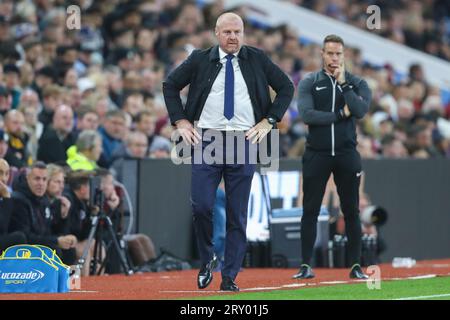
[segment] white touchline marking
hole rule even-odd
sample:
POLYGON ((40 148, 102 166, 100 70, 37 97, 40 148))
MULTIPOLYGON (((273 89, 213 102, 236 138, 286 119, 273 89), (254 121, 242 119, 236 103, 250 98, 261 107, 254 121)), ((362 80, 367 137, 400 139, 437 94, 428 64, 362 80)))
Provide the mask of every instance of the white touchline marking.
POLYGON ((242 291, 253 291, 270 290, 275 290, 283 288, 281 287, 257 287, 255 288, 248 288, 240 290, 242 291))
POLYGON ((346 284, 351 282, 348 281, 327 281, 323 282, 320 282, 320 284, 346 284))
MULTIPOLYGON (((249 288, 241 289, 241 292, 246 291, 254 291, 273 290, 277 290, 285 288, 292 288, 301 287, 322 285, 345 284, 351 284, 367 282, 367 280, 359 279, 355 279, 348 281, 326 281, 315 283, 297 283, 282 285, 279 287, 261 287, 249 288)), ((401 278, 395 277, 397 278, 384 278, 380 280, 385 281, 414 280, 427 279, 437 277, 437 274, 429 274, 425 275, 401 278)), ((178 290, 166 290, 164 291, 159 291, 162 293, 224 293, 224 291, 200 291, 192 290, 188 291, 178 290)))
POLYGON ((423 275, 410 277, 404 278, 407 279, 415 280, 418 279, 424 279, 433 278, 437 276, 434 274, 429 274, 427 275, 423 275))
POLYGON ((161 293, 204 293, 208 294, 209 293, 219 293, 223 291, 211 290, 207 291, 193 290, 164 290, 162 291, 158 291, 161 293))
POLYGON ((436 295, 420 296, 410 297, 406 297, 394 299, 392 300, 414 300, 425 299, 432 298, 445 297, 450 296, 450 294, 440 294, 436 295))
POLYGON ((283 288, 289 288, 302 287, 307 285, 304 283, 300 283, 302 284, 294 284, 282 285, 283 288))

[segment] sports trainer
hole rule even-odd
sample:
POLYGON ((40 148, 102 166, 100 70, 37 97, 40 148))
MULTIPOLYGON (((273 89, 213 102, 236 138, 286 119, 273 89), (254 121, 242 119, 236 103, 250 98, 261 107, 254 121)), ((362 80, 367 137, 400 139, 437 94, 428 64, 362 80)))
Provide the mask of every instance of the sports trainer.
POLYGON ((299 92, 298 105, 301 116, 309 129, 306 149, 302 159, 303 169, 303 215, 301 225, 301 239, 302 263, 299 272, 292 278, 303 279, 315 277, 310 265, 313 249, 316 238, 316 231, 317 221, 326 185, 331 173, 333 173, 336 186, 345 220, 346 230, 348 241, 348 252, 350 260, 353 265, 350 274, 350 278, 367 279, 360 266, 361 244, 361 225, 359 215, 359 188, 361 172, 361 159, 356 147, 356 120, 363 118, 368 110, 371 98, 371 93, 366 81, 344 70, 344 42, 338 35, 328 35, 324 40, 322 49, 323 69, 310 74, 299 83, 299 92))

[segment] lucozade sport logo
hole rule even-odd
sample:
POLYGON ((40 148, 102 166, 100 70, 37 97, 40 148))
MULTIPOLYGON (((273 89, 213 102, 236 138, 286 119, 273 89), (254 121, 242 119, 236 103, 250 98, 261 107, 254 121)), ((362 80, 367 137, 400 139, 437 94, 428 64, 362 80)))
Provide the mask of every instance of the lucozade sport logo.
POLYGON ((27 272, 2 272, 0 269, 0 279, 3 280, 5 285, 12 284, 25 284, 30 280, 30 284, 31 283, 35 282, 45 277, 44 273, 36 269, 31 270, 33 271, 27 272))

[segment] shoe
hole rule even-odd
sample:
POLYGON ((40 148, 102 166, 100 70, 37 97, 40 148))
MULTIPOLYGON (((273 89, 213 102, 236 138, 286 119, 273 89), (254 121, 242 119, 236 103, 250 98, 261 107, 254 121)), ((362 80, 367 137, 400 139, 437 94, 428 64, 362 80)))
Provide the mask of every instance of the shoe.
POLYGON ((352 268, 349 275, 351 279, 368 279, 369 277, 363 271, 360 265, 359 264, 355 264, 352 268))
POLYGON ((221 292, 222 291, 226 291, 237 292, 239 291, 239 287, 236 284, 232 279, 228 277, 224 277, 222 280, 220 287, 221 292))
POLYGON ((312 270, 312 269, 309 265, 305 264, 302 264, 299 270, 300 271, 291 278, 296 279, 311 279, 315 277, 315 275, 312 270))
POLYGON ((198 280, 198 287, 199 289, 203 289, 207 287, 211 282, 213 278, 213 273, 212 275, 213 270, 217 267, 218 261, 217 257, 215 254, 210 262, 209 262, 200 269, 197 280, 198 280))

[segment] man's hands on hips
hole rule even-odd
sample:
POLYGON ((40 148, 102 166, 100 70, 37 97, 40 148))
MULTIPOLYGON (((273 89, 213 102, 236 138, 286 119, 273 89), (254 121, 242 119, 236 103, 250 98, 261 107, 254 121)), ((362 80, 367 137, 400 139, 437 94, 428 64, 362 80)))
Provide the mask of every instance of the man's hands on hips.
POLYGON ((176 127, 186 144, 190 145, 199 143, 201 139, 201 137, 194 127, 189 121, 185 119, 182 119, 175 122, 176 127))
POLYGON ((273 127, 273 125, 269 123, 267 119, 265 118, 262 120, 253 127, 247 131, 246 135, 247 139, 248 140, 252 139, 252 144, 256 143, 256 142, 260 143, 264 137, 268 134, 273 127))

